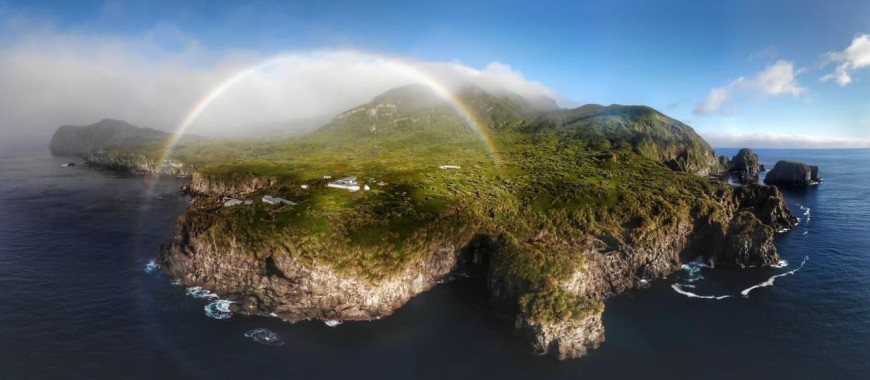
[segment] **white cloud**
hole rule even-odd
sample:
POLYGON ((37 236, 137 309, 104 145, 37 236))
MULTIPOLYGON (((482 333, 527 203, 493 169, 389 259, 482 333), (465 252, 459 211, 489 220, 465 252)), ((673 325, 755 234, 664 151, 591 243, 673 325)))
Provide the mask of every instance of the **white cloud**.
POLYGON ((749 78, 741 77, 735 80, 726 86, 712 89, 707 97, 696 106, 694 113, 704 115, 717 113, 724 114, 732 114, 736 112, 733 104, 747 95, 758 97, 772 97, 784 95, 798 96, 806 92, 806 88, 800 86, 797 80, 800 71, 795 69, 794 63, 784 60, 780 60, 773 64, 768 66, 764 70, 749 78))
POLYGON ((769 133, 731 133, 709 132, 700 132, 703 138, 709 142, 712 146, 721 148, 725 147, 732 148, 742 147, 761 148, 870 148, 870 139, 862 138, 848 138, 769 133))
POLYGON ((850 45, 845 50, 838 52, 830 52, 825 55, 826 65, 830 63, 838 63, 834 72, 826 74, 819 79, 824 82, 834 79, 839 86, 846 86, 852 82, 852 74, 857 70, 865 67, 870 66, 870 35, 866 34, 855 36, 850 45))
MULTIPOLYGON (((225 52, 209 50, 171 26, 161 25, 141 36, 125 37, 58 32, 49 25, 35 23, 21 18, 3 18, 0 12, 0 108, 0 137, 32 135, 49 136, 57 126, 64 124, 89 124, 107 117, 125 120, 137 125, 167 130, 174 130, 194 106, 221 83, 269 58, 257 52, 243 51, 225 52), (169 37, 171 50, 163 49, 169 37)), ((421 74, 449 87, 469 82, 491 91, 510 91, 529 97, 548 96, 564 103, 565 99, 541 84, 527 79, 521 73, 502 63, 492 62, 481 70, 451 62, 424 62, 346 50, 290 52, 274 63, 252 72, 228 88, 203 111, 188 132, 206 135, 236 135, 269 126, 271 133, 295 120, 322 120, 354 106, 367 102, 380 93, 394 87, 419 82, 421 74)))

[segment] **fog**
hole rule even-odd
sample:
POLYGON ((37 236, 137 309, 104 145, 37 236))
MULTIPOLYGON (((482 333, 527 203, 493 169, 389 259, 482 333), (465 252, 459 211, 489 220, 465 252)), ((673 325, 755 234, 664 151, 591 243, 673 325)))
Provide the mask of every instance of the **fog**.
POLYGON ((744 147, 759 148, 790 149, 804 148, 823 149, 856 148, 870 148, 870 139, 856 138, 812 136, 765 133, 750 133, 746 134, 734 133, 702 132, 701 136, 715 148, 740 148, 744 147))
POLYGON ((136 125, 170 131, 176 130, 188 114, 211 93, 212 100, 191 124, 186 133, 210 136, 284 135, 315 126, 342 111, 366 102, 390 88, 420 82, 422 78, 452 88, 465 84, 472 84, 494 92, 507 91, 530 97, 547 96, 566 106, 565 98, 503 63, 493 62, 481 68, 474 68, 455 62, 436 62, 413 60, 351 50, 332 50, 267 53, 255 51, 215 51, 181 38, 172 50, 164 49, 165 36, 125 37, 56 32, 49 26, 7 24, 0 35, 0 126, 0 138, 7 140, 25 138, 48 138, 57 127, 64 124, 87 125, 104 118, 122 119, 136 125))

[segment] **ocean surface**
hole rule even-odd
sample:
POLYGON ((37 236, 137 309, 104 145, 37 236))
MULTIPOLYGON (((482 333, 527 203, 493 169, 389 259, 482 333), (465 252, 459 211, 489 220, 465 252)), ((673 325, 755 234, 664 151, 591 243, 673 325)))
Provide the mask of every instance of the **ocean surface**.
MULTIPOLYGON (((481 279, 465 279, 441 285, 415 299, 391 316, 374 322, 346 323, 331 327, 321 322, 285 323, 273 318, 239 316, 222 312, 222 304, 208 297, 196 297, 147 264, 155 258, 160 245, 171 240, 176 219, 189 201, 178 193, 182 180, 129 177, 78 166, 62 167, 69 159, 51 157, 45 145, 0 147, 0 379, 23 379, 284 378, 384 378, 573 379, 585 378, 754 379, 786 378, 859 379, 870 375, 870 150, 756 150, 768 168, 785 157, 819 165, 824 184, 807 188, 783 189, 790 208, 802 219, 799 227, 779 235, 776 242, 785 267, 726 271, 690 264, 672 277, 606 301, 604 321, 607 332, 605 344, 586 358, 561 362, 531 354, 526 342, 512 335, 512 324, 491 314, 481 279), (277 334, 283 345, 257 343, 250 331, 263 327, 277 334)), ((734 154, 737 150, 719 150, 718 154, 734 154)))

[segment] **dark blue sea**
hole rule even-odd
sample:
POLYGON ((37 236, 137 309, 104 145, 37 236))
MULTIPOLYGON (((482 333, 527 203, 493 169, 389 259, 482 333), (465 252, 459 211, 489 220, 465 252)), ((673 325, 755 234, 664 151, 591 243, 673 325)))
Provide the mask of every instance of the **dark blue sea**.
POLYGON ((740 271, 720 271, 693 264, 667 279, 606 301, 604 323, 608 332, 605 344, 586 358, 562 362, 532 355, 525 341, 513 336, 511 322, 498 319, 489 309, 481 279, 465 279, 442 285, 416 298, 392 316, 373 322, 347 323, 330 328, 320 321, 290 324, 272 318, 237 316, 214 320, 203 309, 211 300, 194 298, 158 271, 145 271, 161 244, 171 239, 175 221, 189 201, 177 192, 183 181, 170 178, 153 179, 122 176, 78 166, 61 167, 68 159, 50 157, 46 145, 0 147, 0 379, 311 378, 411 378, 545 379, 628 378, 657 379, 767 379, 771 378, 870 379, 870 150, 757 150, 770 169, 777 159, 795 159, 820 166, 824 183, 815 187, 783 190, 791 209, 802 218, 799 227, 778 236, 777 246, 787 265, 782 268, 759 268, 740 271), (283 346, 260 345, 243 335, 254 328, 268 328, 284 338, 283 346))

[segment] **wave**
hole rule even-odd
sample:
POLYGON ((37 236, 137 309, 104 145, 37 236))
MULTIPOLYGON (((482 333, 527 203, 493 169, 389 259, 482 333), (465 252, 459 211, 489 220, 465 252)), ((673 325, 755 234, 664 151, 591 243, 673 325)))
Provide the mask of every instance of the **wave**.
POLYGON ((691 263, 681 265, 681 269, 686 272, 687 275, 686 282, 689 283, 698 281, 705 278, 701 274, 701 268, 705 268, 709 266, 702 263, 696 262, 689 262, 691 263))
POLYGON ((684 290, 680 284, 672 284, 671 287, 678 293, 686 296, 692 298, 710 299, 719 300, 731 297, 733 297, 730 295, 715 296, 709 295, 699 295, 695 293, 684 290))
POLYGON ((776 278, 795 274, 797 272, 804 267, 805 264, 808 259, 808 256, 805 256, 799 267, 793 270, 777 275, 772 276, 767 280, 763 282, 743 290, 741 294, 744 298, 748 298, 750 292, 755 289, 764 287, 768 287, 773 286, 774 282, 776 278))
POLYGON ((159 268, 159 264, 157 264, 155 260, 152 259, 145 265, 144 270, 145 273, 150 274, 155 273, 159 268))
POLYGON ((186 295, 199 299, 213 299, 219 297, 215 294, 199 286, 191 287, 186 289, 186 295))
POLYGON ((785 260, 780 260, 775 264, 771 265, 772 268, 778 268, 776 269, 784 268, 788 266, 788 262, 785 260))
POLYGON ((279 346, 284 344, 284 340, 276 333, 270 330, 263 328, 257 328, 244 333, 244 336, 251 339, 260 344, 275 346, 279 346))
POLYGON ((205 314, 209 317, 215 319, 223 320, 224 319, 228 319, 232 317, 232 313, 230 309, 230 305, 235 302, 227 300, 217 300, 207 304, 204 308, 205 314))
POLYGON ((326 320, 324 321, 325 325, 326 325, 330 327, 335 327, 343 323, 341 322, 343 321, 335 320, 326 320))

